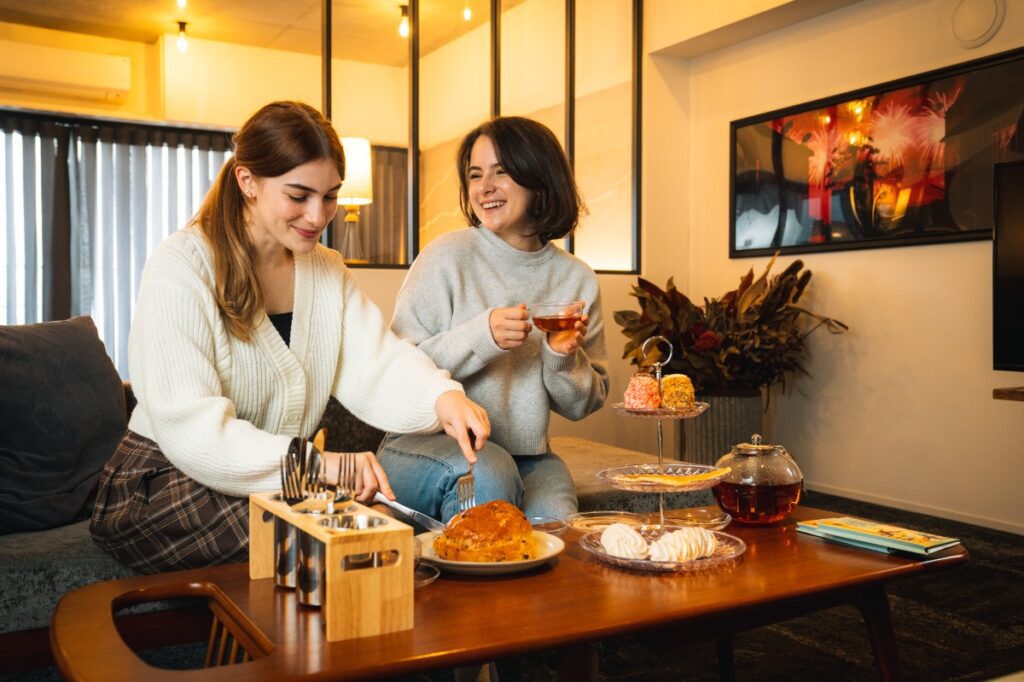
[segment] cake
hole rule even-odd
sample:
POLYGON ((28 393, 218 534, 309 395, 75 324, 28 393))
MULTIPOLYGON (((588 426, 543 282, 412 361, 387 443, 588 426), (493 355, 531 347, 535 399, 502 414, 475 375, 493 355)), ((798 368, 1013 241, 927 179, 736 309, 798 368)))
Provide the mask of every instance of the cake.
POLYGON ((658 382, 652 375, 644 373, 637 373, 631 377, 627 386, 624 397, 624 406, 628 409, 656 409, 662 404, 658 382))
POLYGON ((693 408, 695 404, 695 397, 693 385, 689 377, 683 374, 671 374, 662 377, 661 394, 661 407, 681 410, 688 410, 693 408))
POLYGON ((528 560, 536 557, 537 549, 532 527, 521 510, 504 500, 496 500, 469 509, 454 516, 445 529, 434 541, 434 550, 440 558, 453 561, 478 562, 502 562, 528 560))

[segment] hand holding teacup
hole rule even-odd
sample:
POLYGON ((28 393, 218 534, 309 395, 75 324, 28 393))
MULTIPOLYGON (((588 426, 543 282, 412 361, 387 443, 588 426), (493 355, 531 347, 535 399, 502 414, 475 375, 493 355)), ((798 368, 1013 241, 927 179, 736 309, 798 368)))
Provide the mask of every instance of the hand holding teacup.
POLYGON ((523 345, 532 327, 528 320, 527 306, 523 303, 517 306, 493 309, 490 314, 489 319, 491 334, 496 344, 503 350, 507 350, 523 345))
POLYGON ((555 352, 567 355, 574 354, 583 342, 589 323, 589 316, 583 312, 584 304, 583 300, 567 303, 550 303, 530 304, 529 310, 533 323, 537 328, 546 333, 549 347, 555 352))

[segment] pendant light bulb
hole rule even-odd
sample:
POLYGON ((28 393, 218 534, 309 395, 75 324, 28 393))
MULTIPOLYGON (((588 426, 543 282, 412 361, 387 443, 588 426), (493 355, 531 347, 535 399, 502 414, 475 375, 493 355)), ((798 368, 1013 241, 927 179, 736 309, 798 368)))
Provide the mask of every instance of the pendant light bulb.
POLYGON ((401 5, 401 18, 398 30, 399 33, 402 38, 408 38, 410 31, 410 27, 408 15, 408 5, 401 5))
POLYGON ((471 9, 467 3, 463 11, 463 16, 464 20, 468 22, 472 19, 472 13, 471 9))
POLYGON ((177 6, 179 10, 184 10, 186 6, 187 2, 187 0, 177 0, 177 6))
POLYGON ((179 34, 176 42, 178 50, 183 53, 187 51, 188 47, 188 43, 186 33, 187 22, 180 21, 178 22, 179 30, 179 34))

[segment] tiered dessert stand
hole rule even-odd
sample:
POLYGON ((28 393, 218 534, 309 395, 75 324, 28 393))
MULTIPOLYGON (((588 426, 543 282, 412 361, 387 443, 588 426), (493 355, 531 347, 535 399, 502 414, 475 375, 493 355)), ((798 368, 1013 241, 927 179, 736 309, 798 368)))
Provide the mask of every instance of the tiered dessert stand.
MULTIPOLYGON (((663 422, 697 417, 709 408, 709 403, 697 402, 689 409, 678 409, 668 408, 646 409, 629 408, 622 403, 613 404, 613 409, 620 415, 632 418, 655 420, 657 425, 658 465, 640 464, 603 470, 598 475, 607 484, 618 489, 642 493, 657 493, 659 502, 659 526, 665 527, 664 494, 695 491, 710 488, 726 473, 714 475, 718 467, 684 462, 665 464, 663 452, 663 422), (676 476, 700 476, 696 481, 682 483, 661 483, 631 480, 629 477, 638 474, 666 474, 676 476)), ((672 359, 672 346, 664 336, 654 336, 647 339, 641 347, 641 362, 652 367, 660 392, 663 368, 672 359), (648 354, 652 346, 659 349, 660 361, 648 362, 648 354)))

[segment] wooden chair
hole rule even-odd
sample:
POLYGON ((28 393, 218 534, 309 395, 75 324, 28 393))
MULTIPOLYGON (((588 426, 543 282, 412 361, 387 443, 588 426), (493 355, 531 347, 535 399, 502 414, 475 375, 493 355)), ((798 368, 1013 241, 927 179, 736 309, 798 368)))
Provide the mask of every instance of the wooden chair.
POLYGON ((127 580, 98 583, 72 591, 63 597, 55 610, 51 626, 51 641, 57 665, 69 680, 100 680, 100 674, 92 669, 91 661, 105 661, 104 674, 108 674, 111 661, 116 661, 123 679, 146 679, 152 682, 165 678, 172 679, 184 672, 153 668, 135 654, 137 650, 205 640, 207 645, 204 661, 205 668, 236 665, 265 657, 274 649, 274 645, 215 584, 201 581, 176 580, 173 573, 167 575, 167 582, 125 590, 127 580), (118 627, 117 613, 128 607, 155 602, 167 602, 174 607, 184 600, 189 606, 150 613, 152 623, 141 632, 138 627, 138 616, 134 616, 128 628, 118 627))

